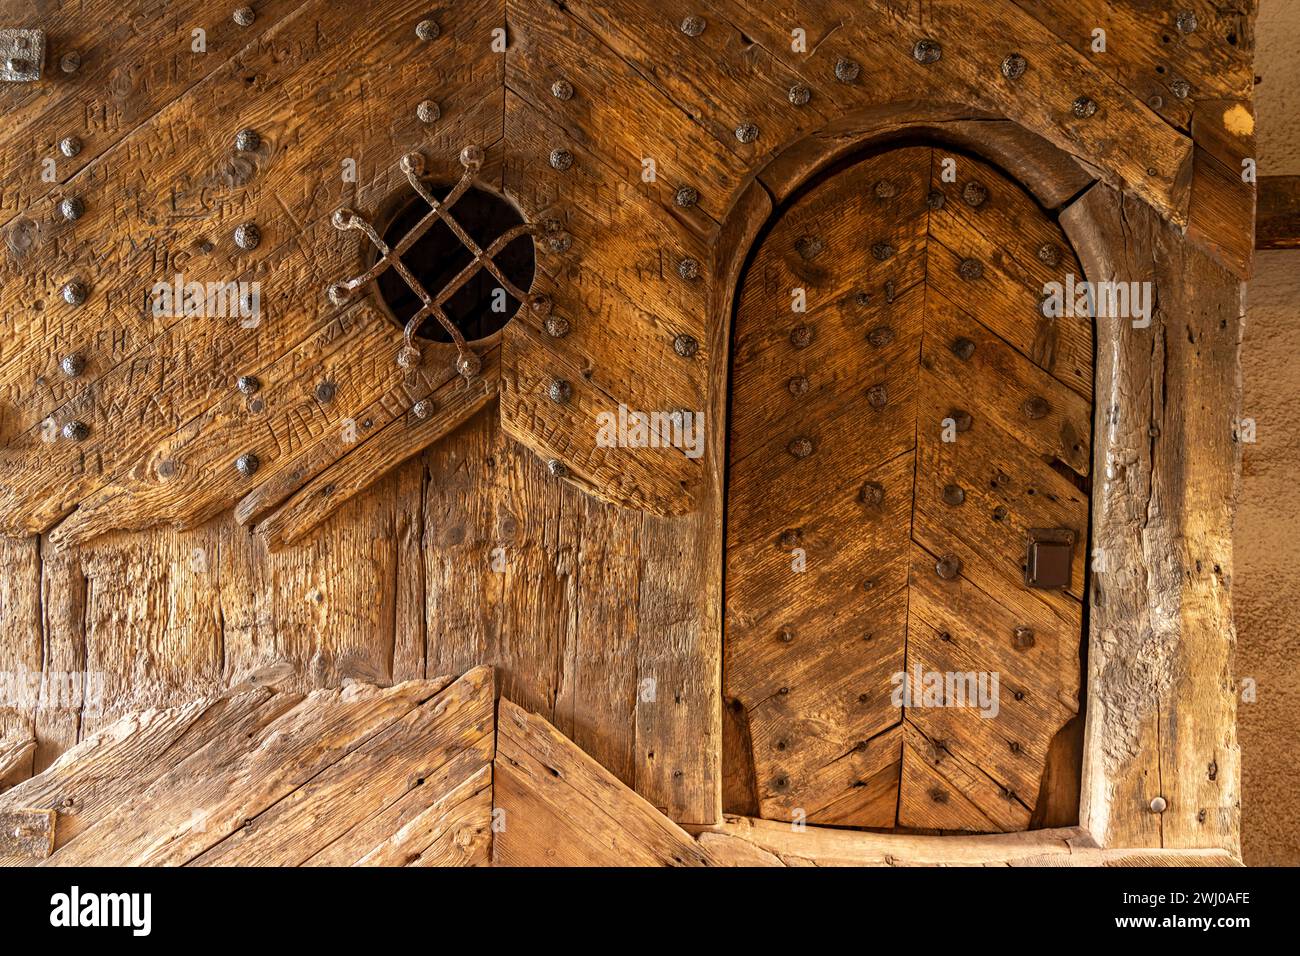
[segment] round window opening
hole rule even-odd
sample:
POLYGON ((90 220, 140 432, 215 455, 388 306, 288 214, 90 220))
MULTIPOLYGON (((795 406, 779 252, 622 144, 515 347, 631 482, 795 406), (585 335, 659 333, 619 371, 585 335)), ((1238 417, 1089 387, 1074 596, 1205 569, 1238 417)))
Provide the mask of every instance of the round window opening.
MULTIPOLYGON (((487 268, 481 267, 441 305, 448 319, 469 342, 484 339, 502 329, 516 313, 520 304, 487 268)), ((475 260, 471 252, 441 217, 399 257, 435 302, 449 284, 475 260)), ((447 211, 479 248, 486 251, 490 244, 510 229, 525 223, 518 211, 502 197, 472 186, 447 211)), ((492 258, 500 272, 518 289, 527 293, 534 277, 535 261, 532 237, 524 233, 510 242, 492 258)), ((386 269, 377 279, 378 292, 398 325, 404 327, 422 306, 421 300, 396 269, 386 269)), ((431 211, 427 202, 417 195, 399 207, 382 233, 385 244, 394 249, 419 221, 431 211)), ((426 316, 415 334, 428 341, 448 343, 453 340, 436 316, 426 316)), ((431 193, 441 200, 450 192, 450 186, 429 185, 431 193)), ((378 260, 377 250, 370 261, 378 260)))

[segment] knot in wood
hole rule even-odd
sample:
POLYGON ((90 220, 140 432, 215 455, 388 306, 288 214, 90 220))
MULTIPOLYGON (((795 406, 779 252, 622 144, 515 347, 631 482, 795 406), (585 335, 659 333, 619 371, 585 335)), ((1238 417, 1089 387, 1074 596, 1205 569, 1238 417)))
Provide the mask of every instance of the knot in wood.
POLYGON ((887 325, 882 325, 874 328, 869 331, 866 338, 869 344, 877 348, 882 348, 892 343, 895 338, 895 333, 892 327, 887 325))

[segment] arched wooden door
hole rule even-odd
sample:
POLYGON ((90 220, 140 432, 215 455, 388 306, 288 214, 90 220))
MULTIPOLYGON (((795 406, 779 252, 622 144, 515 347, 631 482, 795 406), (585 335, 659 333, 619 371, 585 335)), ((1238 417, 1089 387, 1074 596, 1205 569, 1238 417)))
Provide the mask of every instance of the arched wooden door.
POLYGON ((1083 281, 1080 267, 1062 232, 1022 189, 983 162, 936 146, 893 149, 825 176, 791 203, 760 241, 738 296, 731 377, 726 557, 725 697, 746 725, 753 795, 761 817, 842 825, 994 831, 1025 829, 1032 821, 1053 739, 1078 710, 1088 522, 1093 363, 1092 326, 1087 314, 1046 316, 1043 296, 1053 282, 1083 281))

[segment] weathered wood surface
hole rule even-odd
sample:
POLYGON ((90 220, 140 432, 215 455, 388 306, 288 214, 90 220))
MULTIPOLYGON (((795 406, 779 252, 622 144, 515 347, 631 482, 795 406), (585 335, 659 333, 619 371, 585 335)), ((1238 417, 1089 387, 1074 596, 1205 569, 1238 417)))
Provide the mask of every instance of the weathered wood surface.
POLYGON ((497 830, 493 843, 494 866, 709 866, 709 855, 685 832, 574 745, 545 720, 503 699, 499 706, 497 758, 494 770, 494 806, 497 830))
POLYGON ((1095 846, 1087 832, 1077 827, 983 836, 922 836, 866 833, 811 826, 796 830, 788 823, 728 815, 718 827, 697 831, 697 840, 719 866, 893 866, 1024 866, 1045 867, 1068 866, 1240 866, 1239 859, 1221 850, 1105 849, 1095 846))
POLYGON ((491 668, 480 667, 455 680, 409 681, 384 689, 358 684, 303 695, 262 690, 129 717, 65 754, 51 769, 0 796, 0 812, 41 812, 60 815, 47 865, 331 865, 486 864, 490 839, 490 774, 495 742, 494 687, 491 668))
POLYGON ((1091 630, 1081 823, 1105 847, 1221 847, 1235 855, 1239 842, 1240 780, 1233 664, 1231 525, 1240 471, 1240 342, 1243 308, 1242 289, 1235 277, 1130 198, 1098 184, 1061 216, 1090 279, 1152 283, 1157 310, 1149 328, 1135 328, 1127 317, 1098 318, 1097 449, 1093 528, 1094 559, 1089 588, 1091 630))
POLYGON ((1053 739, 1077 711, 1088 494, 1079 488, 1089 470, 1093 335, 1087 314, 1045 317, 1039 303, 1049 283, 1082 276, 1063 234, 1020 189, 983 162, 941 149, 909 147, 885 151, 835 174, 800 195, 765 236, 743 281, 734 333, 729 463, 725 695, 743 705, 753 764, 758 803, 765 817, 857 826, 1010 831, 1030 824, 1053 739), (1046 591, 1025 586, 1023 562, 1031 528, 1069 528, 1075 537, 1070 588, 1046 591), (983 702, 925 701, 916 669, 927 675, 971 675, 997 696, 983 702), (953 553, 961 558, 960 578, 940 581, 935 561, 953 553), (895 693, 901 674, 918 697, 906 704, 895 693), (1024 411, 1031 396, 1046 404, 1039 414, 1024 411), (810 444, 801 458, 791 448, 803 438, 810 444))
POLYGON ((35 738, 13 738, 0 740, 0 790, 30 775, 36 747, 35 738))

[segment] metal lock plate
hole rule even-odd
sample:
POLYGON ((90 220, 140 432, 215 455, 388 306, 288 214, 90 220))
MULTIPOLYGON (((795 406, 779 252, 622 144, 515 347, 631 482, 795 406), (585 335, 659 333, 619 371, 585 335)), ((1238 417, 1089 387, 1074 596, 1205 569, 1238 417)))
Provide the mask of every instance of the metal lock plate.
POLYGON ((2 28, 0 32, 0 80, 12 82, 35 82, 41 79, 45 50, 45 35, 43 30, 2 28))
POLYGON ((1071 586, 1073 546, 1076 533, 1070 529, 1030 529, 1025 569, 1025 582, 1028 587, 1043 589, 1067 589, 1071 586))

